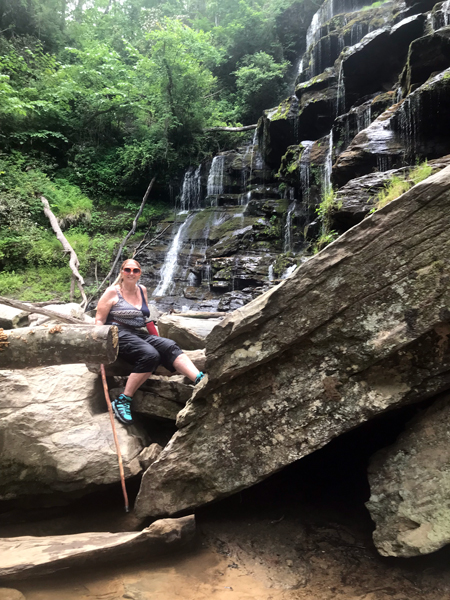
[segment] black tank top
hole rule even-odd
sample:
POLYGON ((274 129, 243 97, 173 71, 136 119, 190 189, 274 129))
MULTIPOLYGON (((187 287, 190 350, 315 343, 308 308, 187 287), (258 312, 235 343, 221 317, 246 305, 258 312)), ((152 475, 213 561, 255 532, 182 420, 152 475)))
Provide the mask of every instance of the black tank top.
POLYGON ((129 328, 140 328, 145 327, 145 319, 151 315, 143 293, 141 286, 139 286, 142 299, 142 305, 140 309, 137 308, 125 300, 120 292, 119 288, 116 289, 119 299, 117 303, 112 307, 108 315, 107 324, 122 326, 129 328))

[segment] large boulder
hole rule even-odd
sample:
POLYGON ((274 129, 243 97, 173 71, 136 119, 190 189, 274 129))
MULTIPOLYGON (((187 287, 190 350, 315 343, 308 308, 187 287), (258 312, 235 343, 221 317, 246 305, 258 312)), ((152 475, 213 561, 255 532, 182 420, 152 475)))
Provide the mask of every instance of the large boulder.
POLYGON ((158 324, 159 334, 174 341, 182 348, 188 350, 194 350, 203 349, 207 343, 205 341, 207 336, 220 319, 210 319, 192 318, 168 314, 160 317, 158 324))
POLYGON ((0 328, 7 330, 15 328, 20 328, 28 325, 28 313, 19 309, 0 304, 0 328))
MULTIPOLYGON (((25 371, 0 371, 0 499, 12 499, 20 496, 58 492, 83 493, 91 491, 94 486, 109 484, 119 481, 119 472, 112 431, 101 384, 97 376, 89 372, 84 365, 67 365, 32 369, 25 371)), ((116 426, 123 457, 126 478, 141 473, 138 455, 149 442, 144 431, 135 426, 127 429, 117 422, 116 426)))
MULTIPOLYGON (((446 394, 426 411, 409 423, 405 431, 393 446, 382 450, 373 457, 369 469, 369 478, 371 489, 371 496, 367 506, 376 525, 373 535, 374 542, 381 555, 408 557, 434 552, 450 542, 450 429, 448 425, 450 420, 450 395, 446 394)), ((439 331, 445 344, 450 334, 450 326, 439 331)))
POLYGON ((300 267, 285 281, 227 317, 207 336, 207 377, 196 389, 192 398, 178 416, 179 431, 144 475, 135 508, 140 516, 170 514, 209 502, 250 486, 324 445, 333 438, 384 411, 431 396, 447 388, 450 371, 450 353, 442 333, 442 323, 450 320, 450 266, 448 259, 450 244, 450 166, 429 178, 355 227, 300 267))
MULTIPOLYGON (((193 389, 192 385, 184 383, 185 379, 182 375, 178 375, 171 377, 159 376, 153 375, 134 394, 132 408, 134 412, 140 413, 156 419, 166 419, 175 421, 178 413, 190 397, 192 393, 193 389)), ((119 387, 110 389, 111 398, 115 398, 124 391, 124 387, 119 387)))
MULTIPOLYGON (((372 211, 378 202, 380 192, 389 184, 393 177, 408 178, 409 172, 415 167, 411 166, 385 171, 377 171, 361 177, 352 179, 345 185, 336 192, 336 207, 332 212, 330 219, 330 225, 331 229, 342 233, 351 227, 359 223, 372 211)), ((450 155, 429 161, 428 165, 432 167, 434 173, 435 173, 450 165, 450 155)))
MULTIPOLYGON (((83 308, 78 303, 69 303, 65 304, 46 305, 44 309, 54 312, 83 320, 88 323, 94 323, 95 319, 85 313, 83 308)), ((52 319, 51 317, 37 313, 29 313, 28 318, 30 326, 39 326, 45 323, 49 324, 52 323, 60 323, 59 319, 52 319)))

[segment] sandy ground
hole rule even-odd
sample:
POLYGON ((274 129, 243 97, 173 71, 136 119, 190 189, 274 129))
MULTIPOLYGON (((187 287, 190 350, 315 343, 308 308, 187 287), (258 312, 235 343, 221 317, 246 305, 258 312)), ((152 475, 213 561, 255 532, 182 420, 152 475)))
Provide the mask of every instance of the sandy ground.
POLYGON ((450 597, 450 551, 445 549, 431 556, 410 560, 386 559, 379 556, 372 545, 368 521, 363 514, 341 516, 336 520, 310 507, 299 515, 292 508, 279 515, 278 508, 263 514, 237 510, 230 518, 230 510, 224 515, 206 511, 198 517, 198 534, 196 542, 182 552, 156 561, 127 564, 60 573, 40 579, 3 583, 21 591, 27 600, 207 600, 332 600, 442 600, 450 597))
MULTIPOLYGON (((197 511, 197 537, 194 543, 177 554, 153 560, 143 558, 139 563, 121 563, 76 571, 70 570, 34 580, 0 582, 0 586, 11 587, 21 591, 27 600, 268 600, 450 600, 450 545, 431 555, 409 559, 383 558, 377 552, 372 541, 373 524, 364 503, 370 497, 366 474, 367 458, 380 444, 368 428, 357 430, 345 439, 329 445, 250 489, 197 511)), ((51 535, 84 531, 124 531, 140 527, 132 513, 125 517, 119 489, 117 494, 82 499, 79 503, 53 512, 50 519, 40 512, 15 510, 14 505, 0 515, 0 536, 5 537, 20 535, 51 535)))

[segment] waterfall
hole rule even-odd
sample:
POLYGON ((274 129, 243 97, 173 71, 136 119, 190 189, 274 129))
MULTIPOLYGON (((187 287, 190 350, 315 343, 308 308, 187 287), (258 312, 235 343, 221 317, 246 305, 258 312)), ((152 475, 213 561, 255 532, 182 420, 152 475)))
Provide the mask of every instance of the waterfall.
POLYGON ((343 61, 342 59, 339 65, 338 82, 337 88, 336 111, 336 117, 345 112, 345 86, 343 66, 343 61))
POLYGON ((269 282, 273 282, 274 278, 274 267, 272 262, 269 266, 268 271, 268 280, 269 282))
POLYGON ((314 143, 313 141, 302 141, 301 144, 304 149, 301 156, 300 161, 300 167, 299 172, 301 195, 302 202, 309 208, 310 192, 310 167, 311 169, 310 160, 311 150, 314 143))
POLYGON ((207 186, 207 196, 216 196, 224 193, 224 189, 223 182, 224 177, 225 155, 218 155, 213 158, 210 170, 208 175, 207 186))
POLYGON ((193 216, 193 214, 186 218, 186 220, 180 226, 166 255, 165 260, 160 273, 160 280, 152 295, 157 296, 169 295, 173 286, 173 277, 178 266, 178 257, 184 235, 193 216))
POLYGON ((441 10, 443 14, 444 22, 445 26, 448 26, 450 22, 450 0, 446 0, 443 4, 441 8, 441 10))
POLYGON ((399 108, 399 123, 400 133, 405 149, 405 159, 411 164, 414 162, 420 128, 421 110, 420 94, 411 93, 405 100, 399 108))
POLYGON ((332 188, 331 179, 333 159, 333 131, 332 128, 328 137, 328 148, 326 160, 324 164, 323 171, 322 193, 329 192, 332 188))
POLYGON ((369 126, 371 122, 371 100, 356 109, 357 119, 357 133, 358 133, 369 126))
POLYGON ((186 171, 183 182, 180 203, 181 211, 187 211, 200 208, 201 204, 201 177, 200 179, 201 164, 195 170, 191 167, 186 171))
POLYGON ((282 279, 286 279, 288 277, 294 272, 297 267, 297 265, 295 264, 287 268, 282 275, 282 279))
POLYGON ((289 206, 288 211, 286 217, 284 232, 284 246, 283 251, 286 253, 292 251, 292 215, 295 209, 296 205, 296 201, 294 199, 289 206))

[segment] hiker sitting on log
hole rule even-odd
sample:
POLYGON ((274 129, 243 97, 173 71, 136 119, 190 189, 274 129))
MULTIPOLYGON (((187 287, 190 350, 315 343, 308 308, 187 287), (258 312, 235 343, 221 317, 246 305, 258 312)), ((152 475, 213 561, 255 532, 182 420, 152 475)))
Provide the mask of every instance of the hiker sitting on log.
POLYGON ((189 358, 179 347, 175 342, 169 339, 149 334, 146 328, 146 320, 150 315, 146 288, 138 283, 141 275, 141 268, 138 262, 132 259, 128 259, 123 262, 120 269, 120 273, 114 284, 107 289, 100 299, 97 306, 96 325, 108 324, 117 326, 119 331, 119 357, 132 365, 132 372, 128 379, 123 393, 111 403, 117 420, 125 424, 131 424, 133 420, 131 413, 131 405, 133 396, 136 391, 160 365, 172 372, 177 371, 188 378, 196 384, 203 378, 204 374, 198 370, 189 358))

